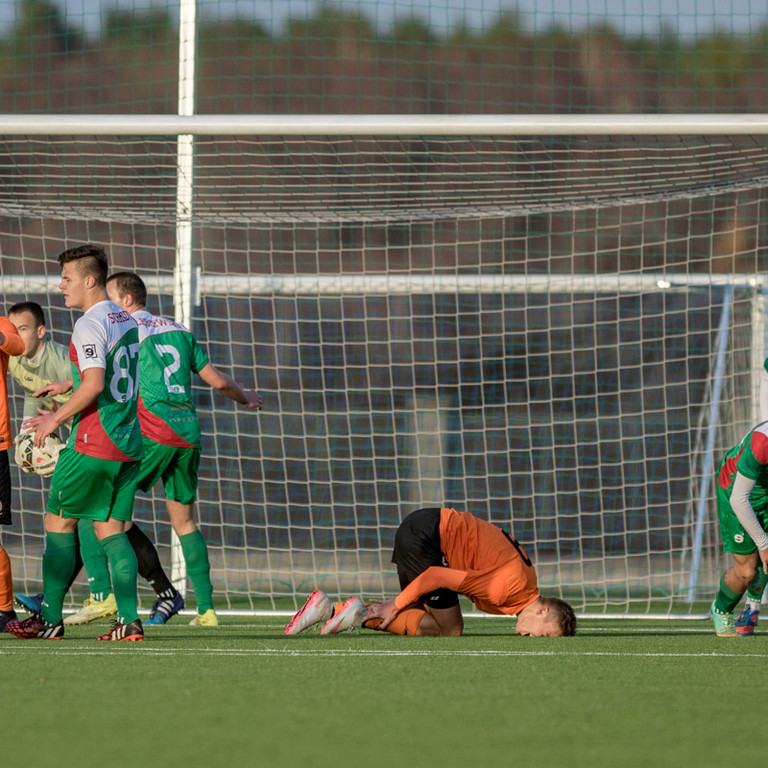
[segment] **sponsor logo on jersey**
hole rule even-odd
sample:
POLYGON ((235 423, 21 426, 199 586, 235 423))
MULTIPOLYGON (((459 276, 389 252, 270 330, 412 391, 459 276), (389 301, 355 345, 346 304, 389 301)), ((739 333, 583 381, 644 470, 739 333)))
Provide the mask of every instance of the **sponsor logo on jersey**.
POLYGON ((131 318, 130 313, 125 310, 123 310, 117 313, 107 313, 107 318, 114 324, 126 322, 131 318))
POLYGON ((168 328, 172 329, 185 330, 181 325, 174 321, 162 317, 154 316, 142 317, 135 318, 138 325, 148 328, 168 328))

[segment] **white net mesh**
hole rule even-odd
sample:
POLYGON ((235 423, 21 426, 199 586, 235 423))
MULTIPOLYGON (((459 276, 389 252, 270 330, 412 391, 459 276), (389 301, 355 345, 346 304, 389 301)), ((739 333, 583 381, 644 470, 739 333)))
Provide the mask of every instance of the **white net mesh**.
MULTIPOLYGON (((701 478, 756 417, 755 373, 764 353, 760 334, 765 210, 766 140, 760 137, 581 137, 521 138, 431 136, 418 138, 304 137, 290 138, 198 137, 195 142, 193 233, 196 295, 193 328, 215 364, 264 394, 265 410, 257 416, 202 388, 195 391, 204 432, 198 515, 210 548, 218 607, 248 608, 292 605, 314 586, 376 598, 397 590, 389 559, 394 530, 408 510, 447 503, 509 527, 536 560, 544 592, 566 596, 580 610, 673 611, 688 597, 701 478), (718 402, 712 398, 718 335, 725 311, 728 343, 718 402), (717 415, 715 453, 705 451, 713 411, 717 415)), ((66 343, 74 318, 57 296, 57 253, 86 240, 106 244, 114 269, 135 269, 148 281, 153 312, 173 316, 177 168, 175 138, 6 137, 0 147, 0 234, 3 304, 31 298, 44 305, 53 337, 66 343)), ((46 480, 19 474, 16 525, 4 532, 20 590, 38 591, 46 480)), ((136 517, 169 563, 170 529, 159 490, 137 500, 136 517)), ((697 597, 714 585, 720 564, 714 502, 707 500, 697 597)))

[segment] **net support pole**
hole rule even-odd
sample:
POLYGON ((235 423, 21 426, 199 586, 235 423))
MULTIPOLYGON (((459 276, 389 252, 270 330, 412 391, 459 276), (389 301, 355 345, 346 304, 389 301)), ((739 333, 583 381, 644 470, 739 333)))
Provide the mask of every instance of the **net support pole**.
POLYGON ((734 285, 728 285, 724 290, 723 304, 718 331, 716 359, 712 385, 709 422, 705 449, 702 457, 701 476, 698 493, 697 510, 692 548, 692 558, 687 598, 688 603, 695 603, 703 547, 704 531, 709 503, 711 482, 714 471, 714 455, 717 433, 730 326, 730 320, 734 294, 734 285))
POLYGON ((752 389, 754 396, 752 400, 752 423, 757 425, 761 420, 759 397, 760 382, 762 377, 764 362, 768 353, 768 273, 761 273, 757 278, 757 286, 752 306, 752 344, 751 348, 752 362, 751 368, 753 380, 752 389))
MULTIPOLYGON (((759 400, 760 384, 763 373, 765 360, 768 355, 768 273, 763 273, 758 276, 756 292, 752 307, 752 363, 753 385, 752 389, 754 396, 752 400, 753 408, 752 424, 757 424, 763 419, 759 400)), ((761 597, 761 602, 766 602, 768 591, 768 584, 761 597)))
MULTIPOLYGON (((194 138, 192 134, 179 134, 177 140, 176 245, 174 276, 174 304, 175 320, 191 329, 193 299, 195 291, 192 245, 193 183, 194 161, 194 138)), ((180 0, 179 13, 179 75, 178 116, 190 116, 194 114, 195 103, 196 37, 196 0, 180 0)), ((171 581, 179 592, 186 597, 186 566, 178 536, 172 531, 171 542, 171 581)))

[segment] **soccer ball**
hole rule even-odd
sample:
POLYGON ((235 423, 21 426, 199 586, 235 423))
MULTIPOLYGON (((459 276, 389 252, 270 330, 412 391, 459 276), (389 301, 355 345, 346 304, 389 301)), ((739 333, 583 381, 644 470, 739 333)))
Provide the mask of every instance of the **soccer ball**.
POLYGON ((24 472, 37 474, 44 477, 52 475, 58 459, 59 454, 64 444, 54 432, 47 437, 42 448, 34 447, 34 434, 29 432, 22 432, 17 435, 15 442, 15 461, 24 472))

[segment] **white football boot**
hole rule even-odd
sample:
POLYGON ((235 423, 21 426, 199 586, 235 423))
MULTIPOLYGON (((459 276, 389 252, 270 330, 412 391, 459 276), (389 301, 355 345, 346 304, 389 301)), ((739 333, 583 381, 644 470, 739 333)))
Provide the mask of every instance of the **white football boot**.
POLYGON ((293 616, 286 626, 283 635, 297 635, 315 624, 328 621, 333 614, 334 604, 323 590, 315 590, 310 594, 302 607, 293 616))
POLYGON ((345 631, 352 631, 360 628, 367 614, 368 609, 360 597, 350 597, 343 605, 340 610, 329 619, 321 631, 321 635, 326 635, 333 634, 345 631))

